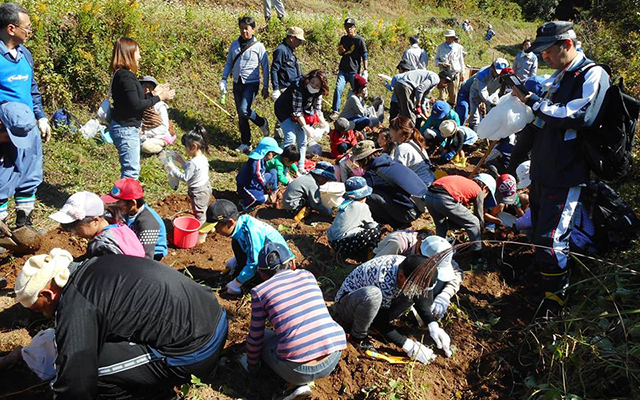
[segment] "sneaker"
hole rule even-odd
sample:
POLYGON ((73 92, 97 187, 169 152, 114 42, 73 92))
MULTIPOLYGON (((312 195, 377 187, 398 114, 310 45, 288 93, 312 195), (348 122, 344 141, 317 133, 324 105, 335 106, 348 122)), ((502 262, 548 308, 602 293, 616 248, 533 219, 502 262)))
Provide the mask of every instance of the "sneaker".
POLYGON ((31 213, 27 213, 23 210, 17 210, 16 213, 16 228, 19 228, 25 226, 33 226, 31 218, 31 213))
POLYGON ((340 116, 340 112, 338 111, 334 111, 330 114, 329 119, 331 121, 336 121, 340 116))
POLYGON ((242 144, 236 148, 235 151, 241 153, 245 153, 245 154, 249 152, 250 150, 250 146, 245 144, 242 144))
POLYGON ((268 120, 265 119, 265 122, 260 128, 263 134, 263 137, 268 137, 270 136, 270 132, 268 120))
POLYGON ((281 400, 300 400, 309 399, 312 393, 311 389, 309 385, 300 386, 288 389, 280 393, 281 394, 275 398, 281 400))

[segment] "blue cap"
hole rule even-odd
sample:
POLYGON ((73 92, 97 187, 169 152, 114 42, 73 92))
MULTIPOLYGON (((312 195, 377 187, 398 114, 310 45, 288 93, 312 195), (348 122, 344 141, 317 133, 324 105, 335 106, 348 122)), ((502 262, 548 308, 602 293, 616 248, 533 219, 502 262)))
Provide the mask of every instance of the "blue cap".
POLYGON ((545 79, 543 76, 535 76, 528 78, 524 83, 525 88, 529 91, 538 95, 538 96, 542 96, 543 94, 543 83, 545 79))
POLYGON ((248 157, 252 159, 260 159, 264 158, 267 153, 273 152, 280 155, 283 151, 278 145, 276 140, 271 137, 264 137, 259 143, 255 149, 250 153, 248 157))
POLYGON ((342 196, 347 199, 359 200, 364 198, 368 196, 372 193, 372 188, 368 186, 364 177, 355 176, 347 179, 345 183, 345 192, 342 196))
POLYGON ((264 246, 260 251, 258 257, 258 270, 274 270, 279 268, 283 264, 293 259, 294 257, 286 246, 280 243, 267 240, 264 246))
POLYGON ((327 162, 323 161, 318 161, 314 169, 309 172, 316 175, 321 176, 331 181, 335 181, 334 169, 333 165, 327 162))
POLYGON ((37 123, 34 113, 30 107, 22 103, 16 102, 5 102, 0 105, 0 120, 6 128, 10 139, 13 145, 17 148, 27 148, 32 145, 33 137, 32 133, 38 136, 37 123))
POLYGON ((451 110, 451 109, 450 105, 446 102, 442 100, 438 100, 433 104, 432 115, 433 116, 437 119, 443 119, 451 110))

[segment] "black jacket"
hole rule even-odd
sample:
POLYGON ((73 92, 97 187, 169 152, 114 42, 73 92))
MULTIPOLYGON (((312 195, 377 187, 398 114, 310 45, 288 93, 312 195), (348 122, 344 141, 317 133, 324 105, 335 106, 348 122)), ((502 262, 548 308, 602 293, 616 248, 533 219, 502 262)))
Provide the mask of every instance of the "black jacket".
POLYGON ((156 104, 161 99, 157 96, 153 96, 145 98, 143 89, 133 72, 125 69, 119 69, 114 75, 112 86, 112 108, 112 119, 122 126, 133 127, 140 127, 144 110, 156 104))
POLYGON ((147 259, 118 255, 107 255, 84 262, 74 271, 64 289, 55 314, 56 329, 55 338, 58 356, 56 360, 57 377, 52 389, 58 398, 71 399, 95 399, 97 395, 98 369, 98 358, 105 342, 120 342, 124 341, 147 345, 168 356, 186 355, 200 349, 212 339, 223 310, 212 290, 198 284, 185 276, 161 263, 147 259))

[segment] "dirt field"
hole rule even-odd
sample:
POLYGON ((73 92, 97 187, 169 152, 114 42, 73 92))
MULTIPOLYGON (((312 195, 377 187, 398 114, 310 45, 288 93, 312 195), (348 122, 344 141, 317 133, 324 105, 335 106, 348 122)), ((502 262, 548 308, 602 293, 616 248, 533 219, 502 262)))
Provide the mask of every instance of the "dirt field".
MULTIPOLYGON (((494 247, 491 252, 491 271, 465 271, 463 286, 441 324, 451 337, 456 350, 449 360, 437 349, 438 358, 427 367, 420 364, 394 365, 368 358, 350 345, 333 374, 316 382, 313 399, 415 398, 430 399, 503 399, 512 397, 522 389, 525 378, 534 372, 535 367, 524 339, 523 328, 530 323, 534 310, 525 303, 520 293, 527 268, 531 263, 531 250, 527 248, 510 248, 494 247)), ((337 262, 331 253, 326 237, 329 219, 313 214, 301 223, 296 224, 281 211, 264 206, 252 213, 280 230, 294 252, 301 267, 308 269, 317 276, 327 301, 331 302, 342 280, 357 264, 353 262, 337 262)), ((240 398, 250 400, 267 400, 282 383, 265 367, 255 376, 248 377, 234 359, 243 352, 250 314, 250 299, 246 296, 238 300, 221 300, 230 316, 230 328, 226 348, 216 376, 210 383, 213 390, 204 390, 199 394, 202 399, 240 398)), ((215 285, 215 272, 222 269, 226 260, 232 256, 230 239, 211 234, 205 243, 189 250, 172 248, 163 262, 205 284, 215 285)), ((0 292, 0 352, 8 352, 17 345, 24 345, 43 327, 51 326, 52 321, 30 312, 15 304, 10 289, 0 292)), ((0 372, 0 399, 45 399, 51 397, 47 385, 41 383, 24 368, 0 372)), ((47 234, 42 252, 58 246, 68 249, 76 256, 83 255, 85 243, 55 228, 47 234)), ((152 206, 168 223, 173 217, 190 209, 187 196, 172 195, 152 206)), ((433 346, 427 330, 419 330, 413 317, 407 316, 398 321, 401 332, 433 346)), ((17 272, 28 256, 16 258, 10 256, 0 260, 0 274, 6 274, 11 289, 17 272)), ((393 345, 373 340, 378 349, 393 355, 401 355, 402 351, 393 345)), ((214 192, 215 197, 236 200, 234 192, 214 192)), ((431 222, 425 217, 413 223, 415 228, 427 225, 431 222)), ((464 257, 457 258, 464 270, 468 269, 464 257)))

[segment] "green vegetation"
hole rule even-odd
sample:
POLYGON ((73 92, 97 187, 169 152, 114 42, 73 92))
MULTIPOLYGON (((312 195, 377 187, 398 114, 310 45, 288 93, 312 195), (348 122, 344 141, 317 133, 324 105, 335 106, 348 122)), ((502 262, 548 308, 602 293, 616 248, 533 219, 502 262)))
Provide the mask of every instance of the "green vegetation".
MULTIPOLYGON (((235 172, 246 158, 227 149, 238 141, 236 122, 211 105, 196 89, 218 100, 217 88, 229 43, 237 36, 236 19, 243 11, 203 2, 110 0, 28 0, 20 2, 32 12, 34 35, 27 45, 35 56, 36 74, 49 114, 60 108, 69 109, 84 121, 88 120, 106 94, 110 76, 108 70, 113 41, 122 34, 133 37, 141 44, 142 56, 141 74, 154 76, 178 89, 171 116, 179 133, 189 130, 196 121, 203 121, 209 130, 214 147, 211 159, 213 185, 217 190, 235 189, 235 172)), ((527 381, 529 392, 513 395, 519 398, 638 398, 640 394, 640 282, 638 278, 640 246, 636 243, 631 250, 611 255, 610 263, 579 259, 573 279, 574 291, 573 300, 561 317, 550 322, 536 322, 526 327, 529 346, 524 349, 540 374, 527 381)), ((371 95, 389 97, 376 73, 392 74, 410 34, 418 34, 432 56, 445 28, 452 26, 462 34, 462 43, 468 52, 467 63, 479 68, 500 55, 512 59, 524 38, 534 36, 537 23, 522 22, 521 9, 516 3, 494 0, 398 0, 389 4, 368 0, 343 2, 336 0, 319 3, 309 0, 301 0, 284 23, 305 28, 307 44, 298 50, 304 71, 319 68, 327 70, 333 87, 338 57, 334 48, 342 32, 342 21, 347 12, 357 18, 359 32, 365 37, 370 53, 371 95), (460 22, 469 17, 476 29, 472 39, 461 32, 460 22), (497 32, 491 47, 481 37, 489 22, 497 32)), ((39 224, 47 224, 45 216, 62 204, 68 195, 80 189, 105 193, 120 173, 115 149, 111 145, 85 140, 78 135, 61 129, 45 147, 45 184, 40 188, 36 219, 39 224)), ((587 52, 593 59, 612 65, 615 75, 623 76, 633 94, 640 95, 640 40, 638 12, 622 14, 620 10, 638 10, 638 0, 623 0, 619 2, 602 2, 584 15, 578 31, 587 52)), ((141 178, 151 202, 160 199, 170 193, 164 172, 156 157, 143 158, 141 178)), ((258 35, 271 52, 284 36, 285 28, 274 17, 268 29, 258 35)), ((621 194, 639 208, 637 177, 640 173, 637 167, 632 177, 616 185, 621 194)), ((384 392, 391 397, 411 396, 412 381, 389 380, 384 392)), ((274 122, 273 101, 257 100, 257 110, 274 122)), ((233 100, 228 96, 225 108, 234 115, 233 100)), ((262 15, 257 5, 251 12, 261 24, 262 15)), ((336 272, 336 282, 326 279, 324 286, 335 286, 339 277, 336 272)), ((534 2, 522 0, 523 9, 534 2)))

